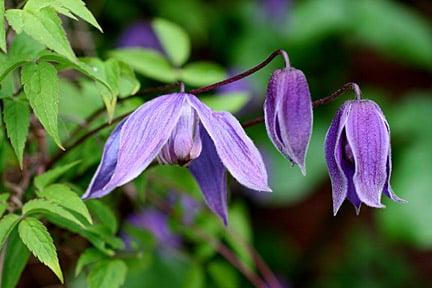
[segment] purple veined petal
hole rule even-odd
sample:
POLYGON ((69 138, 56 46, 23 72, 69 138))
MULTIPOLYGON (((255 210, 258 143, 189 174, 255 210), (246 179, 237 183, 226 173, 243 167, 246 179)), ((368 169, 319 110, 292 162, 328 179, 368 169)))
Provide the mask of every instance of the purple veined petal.
POLYGON ((200 187, 206 202, 210 209, 222 219, 226 226, 228 221, 227 196, 226 170, 218 155, 214 144, 204 127, 201 127, 201 132, 202 150, 200 156, 191 162, 188 168, 195 178, 200 187))
POLYGON ((120 135, 120 140, 117 164, 110 181, 106 185, 103 189, 111 190, 128 182, 135 178, 153 161, 169 138, 173 131, 181 114, 181 110, 185 97, 185 93, 173 93, 156 98, 144 104, 128 117, 121 130, 120 135))
POLYGON ((347 102, 338 110, 327 132, 325 140, 325 156, 332 187, 333 211, 334 215, 336 215, 340 207, 347 196, 348 192, 348 180, 344 172, 341 164, 343 151, 342 152, 343 147, 341 139, 343 133, 350 109, 350 103, 347 102))
POLYGON ((202 124, 212 140, 216 148, 216 150, 222 162, 234 178, 243 185, 253 190, 270 192, 271 190, 268 186, 267 172, 260 154, 250 138, 248 137, 238 121, 230 114, 225 112, 214 112, 200 101, 194 95, 188 94, 187 99, 191 105, 197 112, 202 124))
MULTIPOLYGON (((338 155, 339 159, 338 162, 347 180, 347 195, 346 197, 351 203, 354 207, 357 215, 359 215, 361 206, 361 201, 358 196, 356 192, 355 186, 353 181, 353 177, 355 172, 355 167, 354 163, 349 161, 343 157, 338 155)), ((345 147, 341 149, 350 149, 346 137, 344 130, 340 141, 340 147, 345 147)))
POLYGON ((276 105, 278 122, 280 126, 280 135, 285 148, 285 152, 292 161, 299 166, 303 174, 306 175, 305 164, 305 159, 312 133, 312 124, 313 120, 312 101, 307 81, 302 71, 292 68, 287 68, 280 74, 284 79, 283 83, 279 84, 282 91, 278 91, 280 99, 276 105))
POLYGON ((385 207, 381 202, 381 195, 387 180, 387 162, 389 153, 390 141, 387 129, 383 120, 372 101, 366 100, 357 101, 352 101, 351 110, 346 126, 346 131, 348 142, 353 154, 355 166, 355 171, 353 179, 357 194, 361 201, 369 206, 380 208, 385 207))
POLYGON ((120 139, 120 132, 127 119, 123 119, 117 126, 113 131, 107 140, 105 145, 104 150, 101 161, 86 192, 82 197, 83 199, 94 198, 99 198, 111 192, 103 189, 110 179, 114 171, 117 164, 118 151, 120 139))
POLYGON ((386 182, 384 186, 383 192, 387 197, 396 202, 403 203, 407 203, 407 201, 397 196, 393 191, 390 183, 392 170, 392 164, 391 141, 391 134, 390 127, 386 119, 382 110, 379 106, 379 105, 372 101, 371 101, 375 106, 381 117, 387 129, 389 136, 389 149, 387 161, 387 178, 386 182))

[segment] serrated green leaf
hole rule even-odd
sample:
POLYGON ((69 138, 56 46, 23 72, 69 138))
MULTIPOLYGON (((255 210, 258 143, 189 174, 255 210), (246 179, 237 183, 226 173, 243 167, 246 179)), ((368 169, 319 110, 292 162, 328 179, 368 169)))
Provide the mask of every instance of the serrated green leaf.
POLYGON ((111 209, 103 203, 97 200, 88 200, 90 201, 86 201, 86 203, 89 209, 93 215, 97 217, 99 223, 100 223, 107 227, 111 234, 115 234, 117 232, 118 226, 118 222, 116 217, 113 213, 111 209))
POLYGON ((18 215, 14 214, 9 214, 1 218, 0 223, 0 248, 3 247, 4 243, 12 230, 18 222, 20 218, 18 215))
POLYGON ((23 271, 30 256, 30 252, 19 237, 17 227, 11 233, 6 248, 5 257, 3 262, 3 266, 1 284, 1 288, 13 288, 17 286, 18 282, 23 271))
POLYGON ((45 226, 38 219, 29 217, 21 221, 18 227, 19 236, 28 249, 32 252, 32 254, 40 260, 44 264, 50 268, 56 275, 60 280, 63 284, 63 276, 58 259, 56 249, 54 245, 53 240, 47 230, 45 226))
POLYGON ((27 102, 13 99, 4 99, 3 102, 4 108, 3 113, 3 117, 6 128, 7 134, 10 140, 12 146, 18 159, 19 164, 22 170, 23 155, 26 141, 28 135, 30 120, 30 110, 27 102))
POLYGON ((174 65, 179 66, 183 65, 188 59, 190 54, 190 40, 186 32, 181 27, 176 24, 161 18, 158 18, 152 21, 152 26, 162 46, 174 65))
POLYGON ((37 196, 54 202, 60 206, 64 208, 68 209, 77 213, 84 217, 91 225, 92 219, 88 210, 82 199, 74 192, 67 186, 62 184, 53 184, 41 190, 36 191, 37 196))
POLYGON ((86 226, 77 217, 67 210, 55 203, 54 201, 42 199, 35 199, 28 202, 24 205, 22 209, 23 215, 29 216, 38 214, 49 215, 53 214, 66 219, 82 227, 86 226))
POLYGON ((5 9, 4 0, 0 0, 0 49, 4 51, 5 53, 7 52, 6 41, 5 24, 4 17, 5 9))
POLYGON ((219 65, 215 63, 207 62, 197 62, 191 63, 186 65, 181 71, 181 80, 188 84, 195 86, 202 86, 207 85, 224 80, 227 75, 225 69, 219 65))
POLYGON ((96 263, 90 272, 87 278, 87 282, 90 288, 98 288, 102 287, 107 288, 117 288, 122 286, 125 280, 127 271, 127 266, 123 261, 119 260, 104 260, 96 263))
POLYGON ((61 24, 61 20, 55 12, 50 6, 39 10, 28 10, 10 9, 6 11, 6 17, 9 23, 19 35, 23 31, 36 40, 47 47, 75 62, 77 59, 66 37, 66 34, 61 24))
POLYGON ((60 166, 50 170, 42 174, 35 177, 34 183, 37 189, 42 190, 48 185, 52 183, 58 179, 61 176, 79 163, 80 163, 80 161, 76 161, 66 165, 60 166))
POLYGON ((44 8, 48 6, 52 7, 58 12, 64 15, 76 20, 76 19, 71 13, 81 18, 102 32, 102 28, 101 28, 92 14, 87 8, 84 2, 80 0, 30 0, 25 4, 25 9, 35 10, 44 8))
POLYGON ((178 74, 176 70, 171 65, 161 54, 155 51, 150 49, 136 48, 126 48, 112 51, 110 53, 111 56, 127 64, 131 67, 138 73, 150 78, 164 82, 175 82, 178 78, 178 74))
POLYGON ((22 74, 22 82, 24 86, 24 91, 28 99, 33 110, 43 126, 59 147, 63 149, 61 143, 58 130, 59 98, 59 84, 57 72, 54 66, 46 62, 36 63, 27 64, 23 67, 22 74))
POLYGON ((221 95, 216 95, 200 97, 200 100, 203 102, 215 111, 227 111, 225 112, 235 113, 245 106, 245 104, 249 101, 250 97, 249 92, 234 92, 221 95))
POLYGON ((75 276, 77 276, 81 272, 84 267, 88 265, 99 261, 107 257, 106 256, 106 255, 102 253, 98 250, 94 248, 88 248, 81 254, 77 262, 75 272, 75 276))

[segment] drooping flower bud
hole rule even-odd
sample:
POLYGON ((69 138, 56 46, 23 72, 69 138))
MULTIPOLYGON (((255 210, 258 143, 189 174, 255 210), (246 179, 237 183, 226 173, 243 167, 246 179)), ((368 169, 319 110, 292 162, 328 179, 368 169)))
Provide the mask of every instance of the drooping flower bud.
POLYGON ((161 163, 170 164, 187 165, 192 160, 197 158, 201 154, 202 147, 199 129, 199 119, 195 111, 188 103, 184 103, 182 107, 181 114, 176 126, 171 136, 160 152, 158 159, 161 163))
POLYGON ((304 176, 306 174, 305 165, 305 159, 312 132, 312 123, 313 119, 312 108, 312 101, 307 81, 302 71, 289 67, 283 69, 277 70, 273 73, 268 86, 267 95, 264 106, 265 118, 265 122, 268 135, 277 149, 294 164, 298 164, 304 176))
POLYGON ((358 214, 362 203, 372 207, 385 207, 381 203, 382 192, 393 201, 406 202, 394 194, 390 186, 391 168, 390 135, 389 126, 379 106, 371 100, 358 100, 347 101, 338 111, 327 133, 325 144, 325 151, 327 164, 332 184, 334 214, 336 214, 346 197, 354 205, 358 214))

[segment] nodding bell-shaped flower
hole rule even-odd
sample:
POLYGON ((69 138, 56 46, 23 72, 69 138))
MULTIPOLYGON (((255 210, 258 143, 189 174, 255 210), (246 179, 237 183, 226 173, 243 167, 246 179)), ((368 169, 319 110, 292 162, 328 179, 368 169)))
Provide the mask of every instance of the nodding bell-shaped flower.
POLYGON ((271 191, 267 183, 267 173, 261 155, 251 140, 246 134, 240 124, 231 114, 224 112, 214 112, 193 95, 185 93, 174 93, 158 97, 145 103, 120 123, 114 130, 106 142, 101 162, 83 198, 99 198, 109 193, 116 188, 132 180, 142 173, 156 157, 163 163, 186 165, 194 176, 202 191, 207 205, 227 224, 227 201, 226 170, 243 185, 251 189, 259 191, 271 191))
POLYGON ((312 101, 307 81, 302 71, 289 67, 274 71, 269 82, 266 99, 264 105, 265 123, 268 135, 277 149, 282 154, 294 164, 298 164, 304 176, 306 174, 305 159, 312 132, 313 117, 312 108, 312 101))
POLYGON ((335 116, 327 133, 325 143, 325 154, 332 186, 333 202, 333 210, 335 215, 346 198, 353 204, 358 215, 362 203, 369 206, 379 208, 385 207, 381 202, 382 193, 394 201, 399 202, 406 202, 394 194, 390 185, 390 181, 392 165, 391 160, 390 129, 382 111, 376 103, 370 100, 358 100, 346 101, 335 116))

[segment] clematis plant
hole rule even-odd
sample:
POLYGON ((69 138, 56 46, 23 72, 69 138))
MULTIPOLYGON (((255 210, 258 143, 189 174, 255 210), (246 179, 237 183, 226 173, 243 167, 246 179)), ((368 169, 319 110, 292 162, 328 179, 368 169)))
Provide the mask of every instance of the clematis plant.
POLYGON ((354 205, 358 215, 362 203, 369 206, 379 208, 385 207, 381 202, 382 193, 394 201, 399 202, 405 202, 393 192, 390 183, 392 165, 391 160, 390 129, 383 113, 377 104, 370 100, 362 100, 359 87, 354 84, 354 90, 358 99, 345 102, 336 115, 327 133, 325 144, 325 154, 333 191, 333 211, 335 215, 346 198, 354 205))
POLYGON ((203 193, 209 207, 213 211, 227 223, 227 190, 225 178, 226 170, 243 185, 254 190, 271 192, 267 180, 267 173, 261 155, 238 121, 230 114, 226 112, 214 112, 204 104, 194 95, 185 93, 173 93, 156 98, 144 104, 119 124, 114 130, 106 142, 101 162, 83 198, 99 198, 109 193, 118 187, 132 180, 142 173, 156 157, 161 163, 187 166, 195 177, 203 193))

